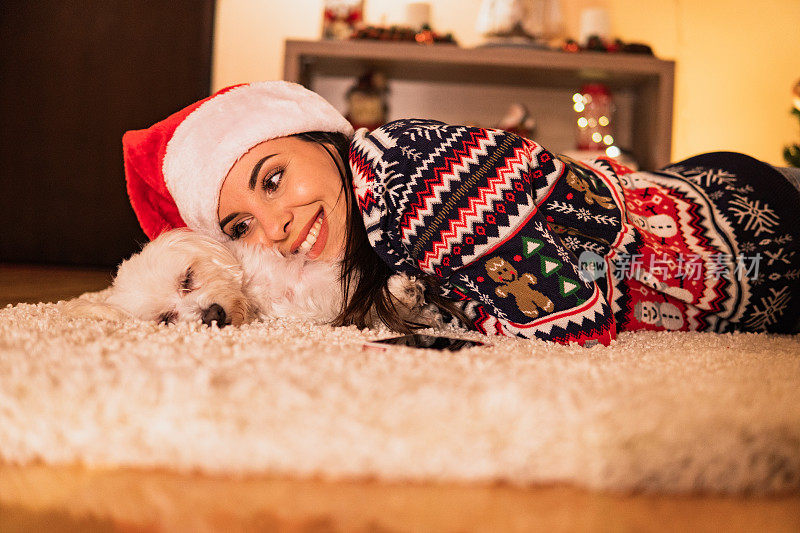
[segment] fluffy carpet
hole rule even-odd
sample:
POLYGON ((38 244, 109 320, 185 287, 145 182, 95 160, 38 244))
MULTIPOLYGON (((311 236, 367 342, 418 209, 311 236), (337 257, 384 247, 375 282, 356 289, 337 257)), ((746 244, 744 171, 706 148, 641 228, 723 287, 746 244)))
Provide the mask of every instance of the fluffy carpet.
POLYGON ((313 327, 290 321, 265 321, 238 328, 213 328, 67 319, 60 314, 61 304, 18 305, 0 310, 0 462, 23 464, 33 462, 202 471, 209 473, 373 478, 396 481, 504 481, 516 484, 567 483, 598 489, 680 492, 688 491, 773 493, 800 490, 800 337, 757 335, 641 332, 622 334, 612 346, 587 348, 492 337, 493 345, 452 353, 399 347, 384 351, 362 350, 362 342, 381 333, 348 328, 313 327))

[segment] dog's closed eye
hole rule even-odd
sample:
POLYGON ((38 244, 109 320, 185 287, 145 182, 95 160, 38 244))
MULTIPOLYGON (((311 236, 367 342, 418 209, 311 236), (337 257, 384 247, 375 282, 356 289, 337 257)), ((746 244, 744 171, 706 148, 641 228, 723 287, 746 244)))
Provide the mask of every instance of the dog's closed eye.
POLYGON ((194 284, 194 275, 193 271, 190 266, 186 271, 181 279, 180 284, 180 292, 183 294, 191 292, 195 289, 194 284))
POLYGON ((162 324, 168 325, 175 322, 177 315, 175 312, 170 311, 170 312, 163 313, 158 317, 158 321, 162 324))

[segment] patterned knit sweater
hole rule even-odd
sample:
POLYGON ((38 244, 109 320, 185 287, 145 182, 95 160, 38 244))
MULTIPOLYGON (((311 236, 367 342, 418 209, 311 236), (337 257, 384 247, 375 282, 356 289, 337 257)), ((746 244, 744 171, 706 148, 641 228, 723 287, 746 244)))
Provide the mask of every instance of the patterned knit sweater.
POLYGON ((800 311, 800 193, 779 173, 765 164, 741 154, 719 153, 694 157, 655 173, 633 172, 607 157, 581 163, 551 153, 533 141, 503 131, 448 125, 431 120, 397 120, 371 132, 358 130, 351 145, 350 160, 356 194, 371 244, 380 256, 396 271, 433 274, 442 280, 443 295, 457 302, 480 332, 585 344, 610 343, 618 330, 641 329, 790 332, 800 311))

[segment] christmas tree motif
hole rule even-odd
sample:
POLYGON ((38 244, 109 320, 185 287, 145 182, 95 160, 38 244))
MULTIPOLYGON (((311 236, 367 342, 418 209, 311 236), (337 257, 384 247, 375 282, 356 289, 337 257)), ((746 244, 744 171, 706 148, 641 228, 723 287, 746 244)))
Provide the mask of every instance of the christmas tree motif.
POLYGON ((527 258, 540 250, 545 244, 540 240, 523 236, 522 238, 523 246, 523 255, 527 258))
POLYGON ((562 262, 557 259, 550 257, 542 255, 540 258, 540 264, 541 272, 544 277, 548 277, 554 273, 559 271, 562 266, 562 262))
POLYGON ((571 295, 577 291, 581 285, 577 282, 569 278, 563 276, 559 276, 558 279, 559 286, 559 290, 562 296, 566 297, 571 295))
POLYGON ((739 224, 745 221, 744 230, 751 231, 755 231, 755 236, 759 236, 762 233, 773 233, 773 227, 778 225, 779 220, 775 213, 766 203, 762 206, 760 200, 750 200, 745 196, 736 194, 730 204, 729 211, 733 214, 739 224))
POLYGON ((769 288, 771 295, 762 298, 760 303, 761 307, 755 305, 753 311, 746 320, 747 328, 755 330, 766 330, 767 326, 775 323, 785 310, 791 298, 788 286, 784 286, 779 290, 769 288))

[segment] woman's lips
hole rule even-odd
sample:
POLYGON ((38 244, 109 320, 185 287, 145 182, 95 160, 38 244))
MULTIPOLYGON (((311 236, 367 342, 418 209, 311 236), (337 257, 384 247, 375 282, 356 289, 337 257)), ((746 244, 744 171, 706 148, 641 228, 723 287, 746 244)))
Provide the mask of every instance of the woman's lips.
POLYGON ((305 226, 291 248, 291 253, 306 253, 311 258, 318 256, 324 246, 327 235, 327 223, 324 214, 324 209, 322 207, 316 214, 305 226), (316 240, 310 248, 305 243, 316 226, 317 233, 316 240))
POLYGON ((307 254, 307 259, 313 260, 319 257, 324 249, 327 242, 328 232, 328 227, 327 218, 323 213, 322 222, 317 239, 316 241, 307 254))

